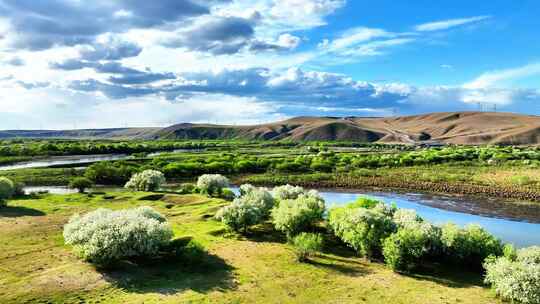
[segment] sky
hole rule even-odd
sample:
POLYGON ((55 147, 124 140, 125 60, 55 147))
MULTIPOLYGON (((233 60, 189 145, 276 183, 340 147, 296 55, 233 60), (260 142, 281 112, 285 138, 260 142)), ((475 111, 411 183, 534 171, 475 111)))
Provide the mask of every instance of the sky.
POLYGON ((136 0, 0 0, 0 129, 57 129, 165 126, 182 122, 232 124, 240 125, 270 122, 297 116, 391 116, 446 111, 493 110, 540 115, 540 0, 449 1, 406 0, 162 0, 158 1, 136 0))

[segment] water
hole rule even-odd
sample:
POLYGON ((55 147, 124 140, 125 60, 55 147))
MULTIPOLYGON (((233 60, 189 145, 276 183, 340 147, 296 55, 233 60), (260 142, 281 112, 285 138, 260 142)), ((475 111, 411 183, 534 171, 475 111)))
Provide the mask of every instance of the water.
MULTIPOLYGON (((83 155, 61 156, 57 156, 31 161, 23 162, 7 165, 0 166, 0 171, 11 170, 35 168, 43 168, 57 166, 75 165, 77 164, 86 165, 102 161, 109 161, 122 160, 132 158, 132 156, 127 154, 102 154, 98 155, 83 155)), ((190 152, 202 152, 202 149, 178 149, 170 151, 160 151, 148 154, 148 157, 153 157, 165 154, 183 153, 190 152)))
POLYGON ((130 157, 129 155, 125 154, 106 154, 104 155, 94 155, 72 156, 64 156, 52 157, 44 159, 32 161, 18 163, 10 165, 0 166, 0 171, 8 170, 12 170, 34 168, 42 168, 46 167, 66 165, 83 164, 87 164, 102 161, 109 161, 126 159, 130 157))
MULTIPOLYGON (((23 188, 25 194, 38 193, 61 194, 61 195, 66 194, 71 194, 79 192, 75 189, 70 188, 66 186, 29 186, 23 188)), ((126 189, 118 187, 104 186, 100 186, 98 185, 88 190, 88 192, 117 192, 126 191, 126 189)))
MULTIPOLYGON (((540 206, 530 205, 517 205, 491 200, 466 197, 459 197, 410 193, 382 192, 372 192, 350 191, 352 192, 321 190, 321 196, 325 199, 328 209, 346 204, 353 201, 362 196, 374 198, 390 204, 396 204, 398 208, 415 209, 420 216, 433 223, 438 225, 450 222, 463 226, 470 224, 479 224, 491 233, 505 242, 512 243, 518 247, 525 247, 535 245, 540 245, 540 206)), ((25 193, 45 191, 54 194, 68 194, 77 192, 67 187, 56 186, 46 187, 24 187, 25 193)), ((99 187, 90 190, 97 191, 126 191, 122 188, 99 187)), ((233 192, 238 195, 240 189, 232 187, 233 192)))
MULTIPOLYGON (((514 244, 518 247, 525 247, 535 245, 540 245, 540 206, 513 205, 514 213, 506 213, 497 208, 498 205, 509 205, 506 203, 493 201, 489 202, 493 208, 482 207, 483 202, 472 198, 441 196, 421 194, 385 192, 352 192, 330 191, 322 190, 320 195, 325 199, 328 209, 355 201, 358 197, 365 196, 377 199, 390 204, 394 203, 399 208, 413 209, 426 220, 438 225, 452 222, 463 227, 469 224, 479 224, 488 231, 505 242, 514 244), (535 212, 520 212, 516 212, 523 207, 526 211, 533 210, 535 212)), ((233 188, 234 193, 238 194, 238 188, 233 188)))

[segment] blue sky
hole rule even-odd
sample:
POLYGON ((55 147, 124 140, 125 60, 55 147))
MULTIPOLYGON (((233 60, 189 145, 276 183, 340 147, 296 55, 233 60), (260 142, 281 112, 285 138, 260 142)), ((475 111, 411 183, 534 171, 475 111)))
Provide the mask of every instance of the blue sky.
POLYGON ((405 115, 441 111, 477 110, 480 105, 502 111, 539 114, 540 110, 540 2, 503 0, 483 1, 419 1, 285 0, 164 0, 151 2, 143 0, 96 0, 91 2, 70 0, 0 0, 0 129, 75 128, 161 126, 179 122, 201 122, 247 124, 273 121, 299 115, 336 116, 388 116, 396 113, 405 115))

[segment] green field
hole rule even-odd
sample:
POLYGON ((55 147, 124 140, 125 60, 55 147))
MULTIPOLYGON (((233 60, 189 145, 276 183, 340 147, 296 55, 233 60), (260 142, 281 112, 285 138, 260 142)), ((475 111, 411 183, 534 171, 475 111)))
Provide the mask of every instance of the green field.
POLYGON ((10 200, 6 208, 0 209, 0 243, 2 247, 0 254, 0 303, 394 303, 499 303, 493 293, 482 282, 481 275, 462 269, 448 269, 439 265, 426 265, 412 275, 396 274, 382 264, 355 257, 354 253, 339 243, 328 242, 324 252, 307 263, 298 263, 292 249, 281 235, 273 231, 270 225, 256 226, 244 237, 228 232, 222 224, 211 218, 216 210, 227 202, 196 195, 182 195, 168 194, 156 201, 149 201, 148 193, 119 192, 93 195, 47 195, 10 200), (62 228, 72 214, 85 212, 101 207, 121 209, 143 205, 151 206, 166 216, 172 225, 177 238, 190 237, 204 245, 208 252, 199 265, 187 265, 181 261, 153 260, 134 263, 125 262, 107 270, 99 270, 78 259, 63 242, 62 228))

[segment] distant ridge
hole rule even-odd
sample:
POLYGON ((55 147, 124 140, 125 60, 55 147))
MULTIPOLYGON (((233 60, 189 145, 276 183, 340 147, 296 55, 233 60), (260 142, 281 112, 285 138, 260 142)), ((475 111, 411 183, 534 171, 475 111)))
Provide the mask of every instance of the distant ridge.
POLYGON ((256 140, 328 141, 336 140, 368 142, 419 144, 425 143, 458 144, 500 144, 535 145, 540 143, 540 116, 492 112, 445 112, 408 116, 390 117, 298 117, 273 123, 245 126, 182 123, 163 128, 132 128, 56 131, 0 131, 0 138, 26 137, 49 138, 111 138, 154 139, 233 139, 256 140))

